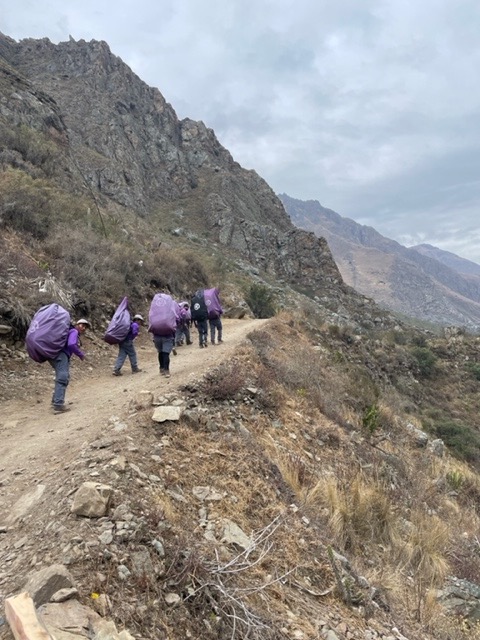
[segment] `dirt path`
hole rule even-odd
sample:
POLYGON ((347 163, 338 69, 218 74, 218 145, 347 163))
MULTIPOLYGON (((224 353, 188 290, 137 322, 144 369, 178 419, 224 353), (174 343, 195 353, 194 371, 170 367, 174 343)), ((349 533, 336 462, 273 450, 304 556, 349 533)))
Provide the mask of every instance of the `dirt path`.
MULTIPOLYGON (((157 395, 173 391, 229 357, 251 331, 258 328, 265 321, 246 319, 241 320, 224 320, 225 343, 202 349, 198 348, 198 335, 195 328, 192 333, 193 345, 180 347, 177 356, 171 356, 171 379, 159 377, 157 354, 150 337, 143 334, 137 346, 139 365, 143 371, 136 375, 132 375, 127 361, 123 368, 124 375, 119 378, 111 376, 112 369, 109 363, 113 363, 115 351, 107 352, 101 366, 96 366, 87 377, 79 375, 81 367, 89 364, 88 343, 86 347, 87 357, 84 363, 72 362, 71 381, 67 391, 66 401, 71 403, 71 412, 54 416, 49 404, 54 381, 38 399, 32 387, 30 400, 17 400, 0 403, 0 526, 4 515, 25 490, 37 484, 42 477, 60 464, 66 465, 78 456, 85 443, 102 437, 105 427, 114 415, 120 418, 126 414, 130 399, 142 390, 149 390, 157 395)), ((43 364, 46 379, 52 378, 52 371, 48 364, 43 364)), ((27 380, 22 384, 33 384, 27 380)))

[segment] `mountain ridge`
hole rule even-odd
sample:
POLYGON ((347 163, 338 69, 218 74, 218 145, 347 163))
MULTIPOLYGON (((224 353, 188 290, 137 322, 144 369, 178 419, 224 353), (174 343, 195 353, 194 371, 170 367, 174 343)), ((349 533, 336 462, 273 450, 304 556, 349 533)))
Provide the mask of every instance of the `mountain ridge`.
MULTIPOLYGON (((335 260, 346 283, 390 310, 431 322, 442 324, 464 325, 476 330, 480 327, 480 278, 472 271, 467 275, 451 266, 453 261, 438 260, 439 253, 405 247, 396 241, 383 236, 373 228, 358 223, 322 206, 318 201, 302 201, 291 198, 286 194, 280 194, 280 198, 295 224, 326 238, 335 260)), ((457 265, 462 259, 457 257, 457 265)))
MULTIPOLYGON (((178 120, 174 110, 165 100, 158 89, 149 87, 102 42, 69 41, 54 45, 47 39, 27 39, 17 42, 1 34, 0 39, 0 54, 17 75, 14 79, 3 67, 3 82, 11 91, 5 91, 1 100, 0 113, 4 126, 12 124, 38 130, 55 142, 61 155, 55 165, 56 179, 70 184, 73 189, 94 199, 94 209, 104 208, 121 218, 126 208, 146 220, 160 214, 167 225, 179 212, 180 234, 197 234, 247 260, 253 267, 296 286, 303 286, 319 297, 329 290, 345 297, 347 291, 325 240, 294 226, 272 189, 255 171, 243 169, 203 123, 188 119, 178 120)), ((24 159, 15 157, 12 161, 25 167, 24 159)))

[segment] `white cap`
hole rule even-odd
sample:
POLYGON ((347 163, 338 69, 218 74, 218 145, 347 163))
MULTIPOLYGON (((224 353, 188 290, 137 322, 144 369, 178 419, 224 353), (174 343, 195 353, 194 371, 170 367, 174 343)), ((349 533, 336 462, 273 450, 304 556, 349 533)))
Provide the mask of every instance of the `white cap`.
POLYGON ((135 316, 134 314, 133 320, 138 320, 136 319, 143 321, 144 321, 144 319, 142 315, 140 314, 136 314, 135 316))
POLYGON ((81 318, 75 323, 78 324, 83 324, 87 326, 91 326, 90 322, 87 320, 83 318, 81 318))

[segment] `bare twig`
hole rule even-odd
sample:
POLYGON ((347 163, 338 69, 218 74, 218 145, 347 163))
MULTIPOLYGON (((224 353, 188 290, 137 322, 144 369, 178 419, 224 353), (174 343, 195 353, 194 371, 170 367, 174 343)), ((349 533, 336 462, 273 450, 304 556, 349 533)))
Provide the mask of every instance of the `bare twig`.
POLYGON ((226 563, 221 563, 217 549, 215 553, 215 559, 203 564, 207 574, 190 575, 195 587, 190 590, 188 599, 203 594, 216 613, 229 624, 231 632, 231 639, 240 638, 263 638, 273 636, 274 632, 270 623, 265 622, 259 615, 251 610, 245 599, 255 594, 264 594, 266 589, 276 583, 283 580, 294 571, 296 567, 275 578, 259 585, 248 587, 240 587, 232 582, 234 578, 251 570, 262 563, 274 547, 272 536, 284 521, 284 516, 279 516, 265 527, 254 534, 249 546, 226 563), (251 558, 253 553, 257 554, 255 559, 251 558))

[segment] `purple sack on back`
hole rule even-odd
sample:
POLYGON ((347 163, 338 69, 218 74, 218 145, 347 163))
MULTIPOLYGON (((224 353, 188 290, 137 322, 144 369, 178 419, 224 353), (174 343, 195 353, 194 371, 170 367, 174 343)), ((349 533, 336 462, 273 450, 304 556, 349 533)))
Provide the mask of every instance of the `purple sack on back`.
POLYGON ((131 326, 131 320, 130 313, 128 309, 128 298, 125 296, 117 308, 107 328, 104 339, 108 344, 120 344, 127 336, 131 326))
POLYGON ((223 314, 223 309, 220 302, 219 295, 219 288, 214 288, 210 289, 204 289, 204 296, 208 311, 208 319, 214 319, 219 317, 223 314))
POLYGON ((62 350, 66 345, 71 324, 71 320, 68 311, 56 303, 42 306, 35 314, 26 335, 26 348, 29 355, 33 360, 40 363, 50 359, 54 359, 62 350))
POLYGON ((163 293, 156 293, 151 304, 149 312, 149 324, 148 331, 155 335, 165 336, 174 335, 176 330, 178 319, 179 321, 179 305, 170 295, 163 293))
POLYGON ((190 308, 187 302, 186 301, 182 301, 179 303, 180 307, 180 312, 181 318, 183 322, 190 322, 191 320, 191 315, 190 308))

